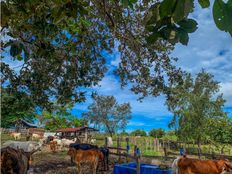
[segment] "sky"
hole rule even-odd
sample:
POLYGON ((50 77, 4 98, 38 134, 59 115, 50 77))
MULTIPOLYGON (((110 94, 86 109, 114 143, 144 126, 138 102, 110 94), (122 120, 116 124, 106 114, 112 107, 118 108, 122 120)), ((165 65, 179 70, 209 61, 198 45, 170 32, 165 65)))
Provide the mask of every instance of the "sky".
MULTIPOLYGON (((198 30, 190 35, 188 46, 177 44, 171 55, 178 58, 177 66, 178 66, 194 75, 203 68, 208 72, 214 75, 215 79, 220 82, 220 92, 224 93, 224 98, 227 100, 224 109, 232 118, 232 44, 232 39, 229 34, 219 30, 214 23, 212 13, 212 7, 205 9, 201 9, 199 5, 195 3, 195 9, 191 16, 193 18, 198 22, 198 30)), ((110 70, 103 79, 98 87, 92 88, 95 90, 101 95, 114 95, 119 103, 130 102, 132 109, 132 118, 127 126, 126 131, 130 132, 136 129, 142 129, 148 132, 150 130, 154 128, 162 128, 169 131, 168 124, 172 117, 172 115, 164 104, 165 102, 164 96, 156 97, 148 97, 143 100, 142 103, 138 101, 138 97, 127 88, 123 89, 120 88, 120 84, 118 78, 113 75, 112 70, 117 67, 120 57, 117 52, 112 55, 107 55, 107 65, 110 70)), ((87 111, 88 105, 92 103, 90 96, 85 103, 75 105, 72 111, 72 113, 79 116, 82 113, 87 111)))

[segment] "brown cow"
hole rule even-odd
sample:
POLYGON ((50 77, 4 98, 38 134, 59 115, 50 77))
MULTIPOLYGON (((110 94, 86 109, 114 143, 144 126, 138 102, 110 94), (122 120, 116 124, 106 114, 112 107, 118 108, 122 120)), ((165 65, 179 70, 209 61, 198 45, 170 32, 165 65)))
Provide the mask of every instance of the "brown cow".
POLYGON ((185 157, 180 157, 175 160, 174 161, 172 165, 173 173, 174 174, 222 174, 225 172, 229 172, 231 169, 232 171, 232 167, 227 160, 205 160, 193 159, 185 157))
POLYGON ((57 146, 57 141, 53 141, 55 140, 51 141, 50 142, 50 148, 52 152, 56 152, 57 146))
POLYGON ((32 159, 31 155, 37 151, 37 150, 30 152, 25 152, 21 149, 16 150, 16 149, 10 147, 6 147, 1 149, 1 173, 4 174, 26 174, 28 170, 31 163, 32 163, 32 159))
POLYGON ((77 168, 78 174, 81 174, 81 163, 90 163, 92 167, 92 174, 96 174, 97 169, 98 165, 98 162, 103 160, 104 159, 104 155, 99 151, 94 149, 88 150, 77 150, 74 148, 69 148, 69 150, 67 154, 73 158, 73 161, 77 164, 77 168))

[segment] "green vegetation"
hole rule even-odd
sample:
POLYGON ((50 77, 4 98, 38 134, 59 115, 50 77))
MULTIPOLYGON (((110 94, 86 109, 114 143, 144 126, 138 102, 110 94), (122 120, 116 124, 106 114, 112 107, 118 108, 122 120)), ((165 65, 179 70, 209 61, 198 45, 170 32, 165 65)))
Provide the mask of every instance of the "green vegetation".
POLYGON ((111 136, 119 130, 124 130, 128 122, 131 118, 131 107, 129 103, 118 104, 115 97, 113 96, 102 96, 94 95, 93 97, 94 101, 88 108, 89 111, 87 113, 83 113, 83 118, 93 124, 97 127, 100 128, 110 134, 111 136))
POLYGON ((149 132, 149 136, 157 138, 155 137, 160 138, 164 137, 165 133, 166 132, 162 129, 160 128, 158 129, 153 129, 149 132))
POLYGON ((135 136, 147 136, 147 133, 143 130, 138 129, 133 131, 130 133, 130 135, 135 136))
POLYGON ((32 100, 28 94, 24 92, 16 92, 11 88, 1 88, 1 127, 6 128, 8 128, 14 126, 15 124, 14 122, 19 119, 24 119, 28 121, 32 121, 35 116, 35 106, 32 100))
POLYGON ((63 128, 78 127, 83 125, 83 120, 79 119, 71 114, 71 108, 74 106, 71 104, 65 106, 61 106, 53 104, 53 112, 49 112, 45 110, 42 113, 42 114, 37 115, 39 121, 40 126, 44 127, 47 130, 53 131, 59 129, 63 128))
POLYGON ((207 141, 218 141, 219 138, 221 142, 231 142, 231 136, 228 135, 231 129, 231 122, 227 115, 223 110, 223 108, 225 101, 223 98, 222 94, 217 95, 219 88, 219 84, 214 80, 212 75, 203 71, 198 73, 195 79, 188 73, 183 76, 183 82, 170 87, 171 92, 168 96, 166 104, 167 104, 168 108, 174 115, 173 119, 170 124, 171 127, 177 128, 177 135, 179 140, 186 141, 195 141, 198 145, 199 150, 201 150, 201 144, 207 141), (215 123, 218 122, 219 124, 215 123))

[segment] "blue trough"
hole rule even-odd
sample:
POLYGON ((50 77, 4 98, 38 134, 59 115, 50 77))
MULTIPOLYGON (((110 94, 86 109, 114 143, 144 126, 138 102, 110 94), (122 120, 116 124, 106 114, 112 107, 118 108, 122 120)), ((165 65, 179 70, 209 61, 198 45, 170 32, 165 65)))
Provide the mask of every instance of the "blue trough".
MULTIPOLYGON (((160 169, 159 166, 155 165, 153 165, 141 163, 140 168, 140 173, 143 174, 172 174, 172 170, 170 169, 160 169)), ((136 163, 134 162, 131 163, 117 164, 114 166, 114 174, 136 174, 136 163)))

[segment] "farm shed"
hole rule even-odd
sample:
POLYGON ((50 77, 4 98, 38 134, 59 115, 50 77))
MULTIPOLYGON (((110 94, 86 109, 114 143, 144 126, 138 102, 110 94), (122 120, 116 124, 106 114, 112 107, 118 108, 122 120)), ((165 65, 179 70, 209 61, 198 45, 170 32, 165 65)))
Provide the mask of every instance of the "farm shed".
POLYGON ((27 131, 27 129, 32 128, 37 128, 37 126, 22 119, 17 119, 19 120, 15 121, 15 131, 17 132, 26 133, 27 131))
POLYGON ((61 138, 65 138, 70 139, 77 138, 81 143, 85 143, 90 142, 92 136, 94 132, 98 131, 99 130, 90 127, 84 126, 83 127, 71 128, 65 128, 56 130, 57 135, 61 138))

